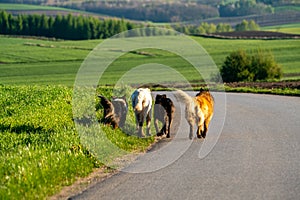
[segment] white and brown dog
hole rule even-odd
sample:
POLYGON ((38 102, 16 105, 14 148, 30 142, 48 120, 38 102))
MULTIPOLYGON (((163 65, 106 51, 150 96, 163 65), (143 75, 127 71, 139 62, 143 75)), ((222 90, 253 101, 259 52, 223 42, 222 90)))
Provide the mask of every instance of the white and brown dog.
POLYGON ((186 110, 185 117, 190 127, 189 138, 192 139, 193 137, 193 133, 194 125, 197 125, 198 129, 197 130, 197 137, 200 138, 202 137, 205 138, 207 133, 209 124, 213 116, 214 110, 214 100, 212 96, 209 91, 205 91, 201 89, 200 88, 200 92, 195 95, 197 96, 193 97, 189 96, 188 94, 180 90, 177 91, 175 95, 176 96, 185 103, 186 107, 186 110))

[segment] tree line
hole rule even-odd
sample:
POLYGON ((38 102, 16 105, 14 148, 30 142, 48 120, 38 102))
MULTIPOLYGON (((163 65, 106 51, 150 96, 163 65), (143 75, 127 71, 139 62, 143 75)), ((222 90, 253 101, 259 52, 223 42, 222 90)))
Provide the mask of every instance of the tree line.
POLYGON ((215 24, 211 23, 203 22, 198 26, 194 25, 182 25, 178 24, 171 27, 177 31, 190 35, 202 35, 214 33, 228 32, 237 31, 250 31, 259 30, 260 28, 258 24, 253 20, 247 21, 248 20, 243 20, 242 22, 238 24, 233 28, 230 24, 224 23, 215 24))
POLYGON ((95 39, 103 39, 108 38, 114 35, 127 30, 133 29, 136 25, 130 22, 124 20, 110 19, 101 20, 93 17, 75 16, 70 14, 65 16, 58 15, 55 17, 43 15, 22 15, 14 16, 11 14, 1 10, 0 15, 0 34, 21 35, 52 37, 62 39, 74 40, 95 39))
POLYGON ((85 10, 91 12, 120 17, 124 17, 129 19, 145 21, 162 22, 168 22, 191 21, 197 19, 203 19, 217 17, 219 16, 217 8, 209 5, 205 5, 196 3, 184 3, 180 2, 166 3, 151 1, 146 2, 136 1, 129 2, 125 1, 87 1, 83 2, 68 4, 63 7, 80 10, 85 10))
POLYGON ((220 17, 228 17, 243 16, 257 14, 259 15, 268 13, 272 13, 274 12, 274 8, 270 5, 267 5, 261 2, 258 2, 257 4, 256 0, 240 0, 238 1, 220 5, 219 8, 220 17))

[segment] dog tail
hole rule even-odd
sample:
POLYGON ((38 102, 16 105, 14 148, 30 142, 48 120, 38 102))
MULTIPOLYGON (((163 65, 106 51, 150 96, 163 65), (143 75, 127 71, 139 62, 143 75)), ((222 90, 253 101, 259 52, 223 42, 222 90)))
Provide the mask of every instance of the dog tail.
POLYGON ((194 103, 194 101, 192 97, 183 91, 182 90, 178 90, 174 93, 176 94, 174 94, 178 101, 183 102, 185 104, 187 105, 185 106, 193 105, 194 103))
POLYGON ((184 103, 186 107, 185 108, 185 116, 188 121, 193 121, 196 115, 195 110, 195 105, 194 98, 189 95, 181 90, 177 90, 175 93, 175 97, 176 97, 178 101, 180 101, 184 103))

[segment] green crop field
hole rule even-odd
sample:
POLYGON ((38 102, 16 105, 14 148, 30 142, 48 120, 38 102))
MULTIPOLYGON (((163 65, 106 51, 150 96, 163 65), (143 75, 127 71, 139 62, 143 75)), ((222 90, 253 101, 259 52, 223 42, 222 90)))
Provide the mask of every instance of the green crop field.
MULTIPOLYGON (((111 18, 108 16, 96 13, 73 9, 66 8, 53 6, 36 5, 24 4, 16 4, 4 3, 0 3, 0 11, 3 10, 10 11, 14 11, 14 13, 19 13, 17 12, 23 13, 21 12, 26 11, 26 13, 30 13, 34 14, 39 13, 39 15, 42 10, 45 15, 47 15, 54 16, 58 14, 64 15, 70 13, 70 14, 85 15, 92 16, 100 18, 111 18)), ((117 18, 119 17, 115 17, 113 18, 117 18)))
POLYGON ((285 33, 298 34, 300 35, 300 23, 295 23, 297 24, 289 24, 273 26, 263 27, 262 30, 266 30, 270 31, 281 32, 285 33))
MULTIPOLYGON (((0 68, 1 72, 0 77, 0 84, 14 84, 18 85, 29 84, 58 85, 60 84, 73 86, 76 74, 83 61, 96 46, 101 43, 101 40, 77 41, 55 41, 36 39, 17 38, 2 36, 0 38, 0 68)), ((271 51, 274 56, 276 61, 282 66, 284 74, 284 79, 294 79, 299 78, 300 70, 300 40, 235 40, 213 39, 198 37, 191 37, 197 42, 208 52, 218 67, 220 67, 229 53, 237 49, 254 50, 259 48, 271 51)), ((145 55, 130 53, 124 55, 115 61, 107 71, 103 79, 102 84, 114 84, 120 76, 131 68, 146 63, 158 63, 173 67, 179 71, 190 81, 199 81, 200 77, 196 76, 194 71, 189 64, 181 58, 171 53, 153 49, 147 50, 145 55)))
POLYGON ((292 10, 296 11, 300 11, 300 6, 298 5, 299 6, 293 5, 295 6, 283 6, 275 7, 275 12, 286 11, 294 11, 292 10))
POLYGON ((63 11, 74 12, 79 12, 81 11, 76 11, 71 9, 61 8, 62 7, 45 6, 34 5, 24 4, 14 4, 4 3, 0 3, 0 10, 41 10, 58 11, 63 11))

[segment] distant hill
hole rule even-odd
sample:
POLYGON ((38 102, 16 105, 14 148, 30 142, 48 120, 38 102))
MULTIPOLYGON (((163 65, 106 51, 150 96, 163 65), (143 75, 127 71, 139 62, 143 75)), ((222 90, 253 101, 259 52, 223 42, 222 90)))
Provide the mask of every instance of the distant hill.
POLYGON ((20 2, 36 4, 30 8, 26 5, 14 4, 13 9, 5 8, 4 4, 0 5, 0 9, 4 9, 16 15, 20 13, 44 13, 48 15, 55 15, 59 14, 64 15, 70 13, 77 15, 92 15, 100 18, 115 17, 138 21, 160 23, 169 23, 198 24, 205 22, 217 24, 222 23, 229 23, 233 27, 244 19, 249 20, 253 20, 262 27, 267 26, 271 26, 295 23, 300 23, 300 1, 294 0, 205 0, 155 0, 157 1, 144 0, 86 0, 0 0, 0 2, 20 2), (44 6, 46 5, 54 5, 52 6, 44 6), (39 7, 38 5, 44 5, 39 7))

